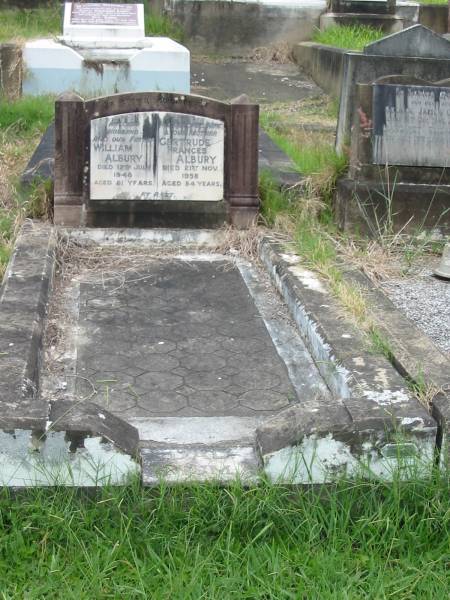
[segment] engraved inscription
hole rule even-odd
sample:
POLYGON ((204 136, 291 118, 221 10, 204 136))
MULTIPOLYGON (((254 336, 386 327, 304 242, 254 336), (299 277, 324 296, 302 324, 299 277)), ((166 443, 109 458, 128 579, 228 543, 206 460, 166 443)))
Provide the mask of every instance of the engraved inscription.
POLYGON ((393 85, 374 84, 373 99, 374 128, 373 133, 373 163, 378 164, 448 167, 450 162, 450 88, 434 86, 393 85))
POLYGON ((95 119, 91 121, 90 177, 90 200, 108 199, 143 200, 223 200, 224 162, 224 123, 218 120, 179 113, 150 111, 123 114, 95 119))
POLYGON ((71 24, 76 25, 118 25, 133 26, 138 25, 137 4, 117 4, 95 3, 85 3, 73 2, 71 12, 71 24))

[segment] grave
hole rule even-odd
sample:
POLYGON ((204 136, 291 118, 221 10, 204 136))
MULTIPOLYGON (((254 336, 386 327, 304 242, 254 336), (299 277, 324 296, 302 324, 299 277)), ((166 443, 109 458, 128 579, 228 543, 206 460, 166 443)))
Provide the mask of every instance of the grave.
POLYGON ((336 197, 336 211, 339 223, 343 229, 354 228, 374 234, 390 222, 395 230, 406 231, 423 227, 445 233, 450 232, 450 117, 450 80, 433 83, 408 76, 390 76, 378 79, 370 84, 357 84, 357 110, 352 131, 349 175, 338 182, 336 197))
POLYGON ((23 93, 32 95, 52 93, 59 94, 68 91, 75 91, 88 97, 110 93, 159 90, 169 92, 190 93, 190 55, 188 49, 167 37, 145 37, 143 4, 113 4, 69 2, 64 4, 64 16, 63 35, 55 39, 40 39, 27 42, 23 50, 24 72, 23 93))
POLYGON ((397 74, 409 76, 415 78, 437 81, 448 77, 450 70, 450 41, 428 28, 421 25, 414 25, 406 29, 383 38, 366 46, 362 53, 352 52, 346 52, 343 59, 338 121, 336 137, 336 150, 341 153, 350 140, 350 134, 357 107, 356 92, 357 83, 367 84, 381 77, 397 74))
POLYGON ((250 104, 244 96, 231 103, 220 102, 198 96, 155 93, 142 93, 108 96, 87 101, 73 94, 65 94, 56 102, 54 212, 55 223, 68 226, 165 227, 216 226, 229 222, 239 227, 247 227, 254 221, 258 211, 258 105, 250 104))
POLYGON ((331 0, 329 7, 330 11, 321 15, 320 20, 320 29, 325 29, 332 26, 339 25, 363 25, 378 28, 389 33, 400 31, 404 26, 404 21, 402 17, 396 15, 396 0, 331 0))

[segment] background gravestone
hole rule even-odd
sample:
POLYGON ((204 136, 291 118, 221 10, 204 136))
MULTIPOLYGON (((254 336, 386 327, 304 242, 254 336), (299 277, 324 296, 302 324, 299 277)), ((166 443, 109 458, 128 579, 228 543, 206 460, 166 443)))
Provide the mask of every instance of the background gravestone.
POLYGON ((450 79, 435 84, 419 79, 403 76, 382 77, 371 84, 358 84, 357 89, 357 108, 352 132, 350 165, 348 177, 338 182, 335 204, 336 213, 340 226, 344 229, 357 229, 379 236, 386 222, 391 223, 396 230, 406 231, 423 227, 448 233, 450 228, 450 79))
POLYGON ((241 97, 234 103, 226 103, 195 96, 157 93, 142 93, 110 96, 87 101, 73 94, 64 95, 56 102, 55 123, 55 223, 68 226, 167 227, 216 227, 227 221, 239 227, 247 227, 254 221, 259 207, 258 184, 258 123, 259 107, 241 97))
POLYGON ((336 137, 336 150, 341 153, 349 141, 351 128, 357 107, 356 88, 357 84, 369 83, 379 78, 396 74, 422 79, 438 81, 447 77, 450 72, 450 41, 421 25, 416 25, 393 34, 366 46, 363 53, 347 52, 344 56, 343 73, 340 96, 338 121, 336 137))

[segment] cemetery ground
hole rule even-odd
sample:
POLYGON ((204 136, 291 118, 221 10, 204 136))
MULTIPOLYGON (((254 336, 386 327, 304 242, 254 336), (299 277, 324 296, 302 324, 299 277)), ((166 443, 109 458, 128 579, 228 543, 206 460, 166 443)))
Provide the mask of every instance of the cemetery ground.
MULTIPOLYGON (((326 486, 275 486, 263 480, 257 485, 236 481, 226 486, 210 483, 170 486, 163 480, 154 488, 143 488, 137 478, 124 487, 108 487, 95 491, 58 488, 20 491, 2 490, 0 497, 0 595, 4 598, 104 598, 277 598, 440 598, 449 595, 449 524, 448 472, 437 469, 429 477, 385 482, 358 477, 326 486)), ((238 237, 228 236, 229 252, 252 251, 260 235, 268 230, 288 239, 307 267, 318 274, 341 305, 343 315, 363 331, 370 351, 392 357, 389 339, 374 320, 362 287, 347 279, 345 265, 360 267, 376 282, 393 280, 406 281, 418 263, 434 264, 443 244, 419 231, 412 235, 394 233, 388 221, 371 240, 339 234, 332 222, 329 199, 337 176, 345 169, 345 161, 335 155, 333 148, 336 106, 307 79, 293 73, 288 64, 199 62, 193 64, 197 89, 211 87, 220 98, 220 81, 227 70, 252 85, 255 98, 263 103, 262 124, 276 142, 287 152, 304 177, 301 184, 282 193, 268 172, 261 175, 260 187, 263 215, 258 228, 238 237), (278 87, 268 99, 267 76, 278 81, 278 87), (298 90, 296 100, 282 99, 282 92, 290 96, 298 90)), ((52 98, 38 98, 0 106, 0 262, 4 270, 21 224, 27 217, 44 220, 51 217, 48 188, 38 184, 28 193, 19 192, 19 176, 53 114, 52 98)), ((410 386, 426 406, 433 391, 428 382, 417 373, 410 386)))
MULTIPOLYGON (((428 598, 445 597, 448 590, 449 531, 448 474, 437 470, 430 478, 386 483, 363 478, 310 488, 234 482, 225 487, 211 483, 171 486, 163 482, 153 488, 142 488, 137 480, 122 488, 105 488, 92 493, 61 488, 14 492, 3 490, 0 497, 0 591, 4 598, 68 597, 73 598, 111 597, 200 598, 428 598)), ((327 281, 345 312, 364 330, 373 352, 389 353, 389 344, 371 320, 361 289, 345 282, 340 261, 354 262, 376 279, 406 273, 418 258, 436 257, 441 244, 420 235, 406 238, 383 229, 374 241, 341 236, 333 226, 328 204, 334 181, 346 164, 333 153, 333 135, 336 107, 311 85, 307 94, 293 102, 269 102, 263 108, 262 124, 308 178, 301 187, 282 193, 267 173, 261 177, 263 220, 258 231, 268 228, 290 237, 307 265, 327 281)), ((50 211, 45 188, 38 185, 27 195, 16 194, 19 175, 52 115, 52 99, 24 99, 1 110, 1 207, 2 265, 6 265, 18 228, 25 217, 45 219, 50 211)), ((413 387, 425 404, 430 393, 426 381, 417 380, 413 387)), ((199 86, 215 74, 199 63, 199 86)), ((251 243, 254 231, 239 243, 251 243)), ((246 66, 242 77, 250 77, 246 66)), ((266 66, 273 73, 276 65, 266 66)))

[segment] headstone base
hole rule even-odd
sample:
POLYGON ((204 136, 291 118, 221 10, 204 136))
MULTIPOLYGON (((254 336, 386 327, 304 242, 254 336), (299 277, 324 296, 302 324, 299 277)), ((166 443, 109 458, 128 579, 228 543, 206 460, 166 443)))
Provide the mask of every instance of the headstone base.
POLYGON ((403 183, 395 183, 395 174, 390 186, 387 182, 377 181, 360 181, 349 178, 338 181, 334 201, 334 209, 335 217, 339 227, 344 231, 353 232, 374 237, 383 233, 385 227, 392 228, 392 232, 415 233, 424 229, 444 235, 450 235, 450 185, 403 183))

